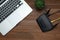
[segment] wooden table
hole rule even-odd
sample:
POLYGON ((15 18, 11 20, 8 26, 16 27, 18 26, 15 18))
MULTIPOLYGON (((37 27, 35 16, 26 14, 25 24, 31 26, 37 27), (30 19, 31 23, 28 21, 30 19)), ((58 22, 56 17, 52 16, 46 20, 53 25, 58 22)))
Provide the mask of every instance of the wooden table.
MULTIPOLYGON (((34 4, 34 0, 24 0, 32 7, 33 11, 33 12, 22 21, 13 29, 5 36, 2 36, 0 33, 0 40, 60 40, 60 24, 59 24, 51 31, 47 32, 43 33, 45 32, 42 32, 37 23, 36 20, 42 13, 43 10, 41 10, 37 11, 35 8, 34 4)), ((50 13, 56 12, 55 13, 55 14, 50 16, 49 18, 52 20, 56 19, 56 18, 60 17, 60 12, 59 14, 60 10, 59 12, 60 8, 60 0, 45 0, 46 4, 47 9, 46 7, 47 11, 50 7, 52 9, 50 13), (58 11, 58 12, 57 13, 57 11, 58 11)), ((58 22, 55 23, 57 23, 60 22, 59 20, 58 22)))

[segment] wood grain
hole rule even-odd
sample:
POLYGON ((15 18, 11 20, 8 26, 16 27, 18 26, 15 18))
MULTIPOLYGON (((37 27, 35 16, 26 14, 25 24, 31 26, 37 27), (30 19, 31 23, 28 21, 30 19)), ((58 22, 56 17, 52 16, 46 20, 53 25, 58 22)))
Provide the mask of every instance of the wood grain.
MULTIPOLYGON (((37 23, 36 20, 42 13, 43 10, 36 11, 38 10, 35 9, 34 2, 36 0, 25 0, 31 7, 33 10, 33 12, 22 21, 13 29, 5 36, 2 36, 0 33, 0 40, 60 40, 60 24, 56 25, 58 26, 56 27, 51 31, 44 33, 42 32, 37 23)), ((52 21, 53 20, 59 17, 60 17, 60 12, 59 14, 60 10, 60 0, 45 0, 46 6, 47 11, 50 7, 52 9, 50 13, 54 13, 52 12, 57 13, 53 15, 49 17, 52 21), (59 12, 57 12, 57 11, 58 11, 59 12)), ((60 22, 59 20, 58 22, 60 22)), ((56 23, 57 23, 57 22, 56 21, 56 23)))

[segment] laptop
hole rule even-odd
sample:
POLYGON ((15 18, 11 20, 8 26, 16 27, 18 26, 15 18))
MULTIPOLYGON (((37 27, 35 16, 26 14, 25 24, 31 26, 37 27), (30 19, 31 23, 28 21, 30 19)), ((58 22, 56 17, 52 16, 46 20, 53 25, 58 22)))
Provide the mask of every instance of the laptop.
POLYGON ((23 0, 0 0, 0 33, 4 36, 5 35, 11 30, 20 22, 28 15, 32 12, 32 10, 28 4, 23 0))

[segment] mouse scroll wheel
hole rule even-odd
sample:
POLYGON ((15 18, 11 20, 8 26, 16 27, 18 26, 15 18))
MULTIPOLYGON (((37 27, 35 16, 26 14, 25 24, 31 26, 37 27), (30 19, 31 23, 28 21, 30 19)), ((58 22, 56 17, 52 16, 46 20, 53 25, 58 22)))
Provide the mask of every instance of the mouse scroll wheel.
POLYGON ((6 1, 7 0, 0 0, 0 5, 6 1))

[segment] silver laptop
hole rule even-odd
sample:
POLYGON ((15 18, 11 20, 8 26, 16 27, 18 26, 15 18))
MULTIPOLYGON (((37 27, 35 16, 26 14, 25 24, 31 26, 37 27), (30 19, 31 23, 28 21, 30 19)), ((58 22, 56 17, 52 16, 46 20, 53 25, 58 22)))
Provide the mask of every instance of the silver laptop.
POLYGON ((23 0, 0 0, 0 33, 3 35, 5 35, 13 28, 21 21, 29 14, 30 14, 30 13, 32 10, 27 3, 23 0))

